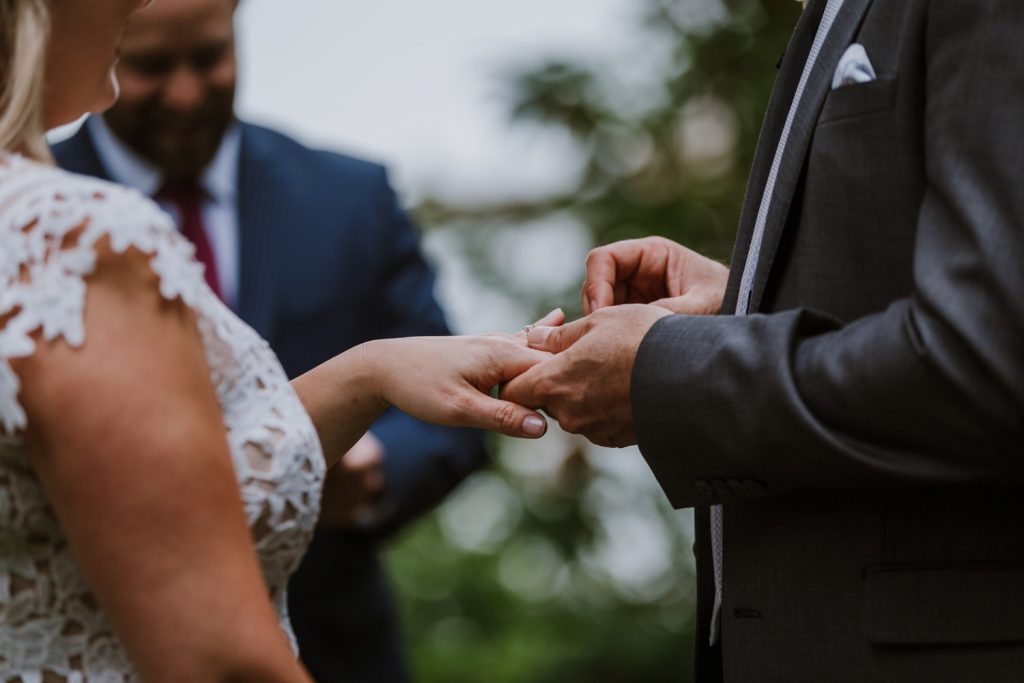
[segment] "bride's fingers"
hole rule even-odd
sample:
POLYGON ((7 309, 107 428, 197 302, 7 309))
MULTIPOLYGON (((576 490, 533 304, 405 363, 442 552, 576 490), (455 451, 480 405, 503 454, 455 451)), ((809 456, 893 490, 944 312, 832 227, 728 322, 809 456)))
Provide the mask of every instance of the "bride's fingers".
POLYGON ((544 435, 547 429, 547 421, 540 413, 511 402, 493 398, 487 395, 468 389, 461 403, 462 412, 459 416, 459 423, 467 426, 491 430, 511 437, 537 439, 544 435))
POLYGON ((556 308, 534 323, 535 326, 557 327, 563 324, 566 317, 562 308, 556 308))
MULTIPOLYGON (((515 352, 503 354, 495 359, 500 367, 499 385, 509 381, 528 371, 534 367, 551 359, 552 354, 546 351, 528 347, 516 347, 515 352)), ((556 328, 543 328, 547 329, 558 329, 556 328)))
POLYGON ((535 327, 557 327, 562 325, 565 321, 566 317, 564 311, 560 308, 556 308, 535 322, 525 326, 517 333, 514 336, 522 340, 526 339, 531 329, 535 327))

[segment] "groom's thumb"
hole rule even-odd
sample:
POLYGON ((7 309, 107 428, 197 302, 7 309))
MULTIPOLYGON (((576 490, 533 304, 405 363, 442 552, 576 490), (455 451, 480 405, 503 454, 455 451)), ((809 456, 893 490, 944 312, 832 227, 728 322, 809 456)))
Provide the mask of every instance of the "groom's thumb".
POLYGON ((586 318, 572 323, 557 327, 538 326, 530 330, 528 337, 529 346, 534 349, 551 353, 559 353, 569 348, 577 342, 587 331, 586 318))

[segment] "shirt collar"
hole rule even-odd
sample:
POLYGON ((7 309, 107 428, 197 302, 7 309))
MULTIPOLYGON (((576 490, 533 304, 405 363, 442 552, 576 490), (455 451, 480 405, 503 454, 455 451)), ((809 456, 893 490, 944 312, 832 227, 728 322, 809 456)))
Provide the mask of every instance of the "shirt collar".
MULTIPOLYGON (((132 187, 150 196, 154 195, 162 185, 163 178, 161 170, 126 146, 108 126, 102 116, 90 116, 86 123, 95 143, 98 154, 106 170, 114 182, 132 187)), ((237 184, 241 137, 241 131, 238 123, 233 123, 223 137, 217 152, 201 175, 200 184, 212 200, 219 204, 233 201, 237 193, 237 184)))
POLYGON ((85 123, 94 141, 98 155, 112 181, 134 188, 150 196, 156 193, 161 184, 161 174, 160 170, 136 154, 120 141, 105 122, 102 116, 90 116, 85 123))
POLYGON ((228 129, 222 138, 220 146, 213 159, 203 172, 201 182, 203 189, 218 203, 227 203, 233 201, 237 194, 237 182, 238 178, 241 136, 241 130, 237 123, 233 123, 228 129))

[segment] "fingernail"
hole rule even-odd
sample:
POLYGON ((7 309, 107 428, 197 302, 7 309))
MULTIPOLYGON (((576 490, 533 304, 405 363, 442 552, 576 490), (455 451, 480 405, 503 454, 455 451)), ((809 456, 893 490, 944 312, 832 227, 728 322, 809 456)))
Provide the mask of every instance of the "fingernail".
POLYGON ((588 299, 589 312, 593 312, 598 309, 597 308, 597 304, 596 300, 592 299, 588 299))
POLYGON ((544 434, 546 430, 546 421, 540 417, 534 416, 527 416, 523 422, 523 429, 524 433, 530 436, 540 436, 544 434))
POLYGON ((530 329, 528 336, 528 341, 530 345, 536 347, 545 345, 554 328, 550 327, 541 326, 530 329))

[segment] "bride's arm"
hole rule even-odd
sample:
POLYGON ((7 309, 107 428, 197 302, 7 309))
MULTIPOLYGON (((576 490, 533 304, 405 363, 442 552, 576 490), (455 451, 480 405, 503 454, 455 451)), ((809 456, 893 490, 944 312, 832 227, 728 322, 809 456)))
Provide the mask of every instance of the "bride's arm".
POLYGON ((493 387, 512 379, 550 356, 528 348, 523 338, 498 335, 471 337, 429 337, 377 340, 357 346, 295 379, 292 384, 313 420, 319 434, 329 467, 352 447, 390 404, 417 418, 446 426, 478 427, 521 438, 537 438, 544 434, 547 422, 539 413, 516 404, 490 397, 488 393, 493 387))
POLYGON ((221 410, 212 387, 194 315, 183 303, 163 300, 144 256, 131 251, 126 255, 101 254, 96 274, 89 279, 85 313, 86 343, 74 350, 63 341, 43 343, 32 357, 11 363, 22 380, 21 400, 30 419, 25 439, 33 463, 84 575, 145 681, 308 681, 279 628, 253 548, 227 445, 221 410))

